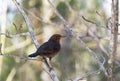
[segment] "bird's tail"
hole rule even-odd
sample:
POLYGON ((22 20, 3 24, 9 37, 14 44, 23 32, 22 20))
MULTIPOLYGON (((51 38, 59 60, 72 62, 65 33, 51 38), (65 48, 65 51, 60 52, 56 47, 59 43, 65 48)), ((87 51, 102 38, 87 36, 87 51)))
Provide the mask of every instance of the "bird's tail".
POLYGON ((36 53, 32 53, 34 54, 31 54, 27 57, 35 57, 39 54, 36 53))

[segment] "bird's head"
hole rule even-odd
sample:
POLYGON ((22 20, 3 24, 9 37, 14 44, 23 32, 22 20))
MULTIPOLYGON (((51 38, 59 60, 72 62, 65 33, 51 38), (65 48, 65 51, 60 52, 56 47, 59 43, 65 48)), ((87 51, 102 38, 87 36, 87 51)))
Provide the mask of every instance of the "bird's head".
POLYGON ((61 38, 66 37, 59 34, 55 34, 51 36, 49 40, 50 41, 55 41, 59 42, 61 38))

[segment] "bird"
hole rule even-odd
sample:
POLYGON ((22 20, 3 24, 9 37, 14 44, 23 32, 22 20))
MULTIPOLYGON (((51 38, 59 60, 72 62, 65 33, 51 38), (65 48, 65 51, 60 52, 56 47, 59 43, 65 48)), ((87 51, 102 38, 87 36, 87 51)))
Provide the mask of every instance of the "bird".
POLYGON ((55 34, 51 36, 48 41, 42 44, 36 51, 36 52, 33 53, 28 56, 29 57, 35 57, 39 55, 45 58, 45 57, 49 58, 50 62, 52 58, 56 55, 57 55, 61 48, 60 42, 61 38, 66 37, 59 34, 55 34))

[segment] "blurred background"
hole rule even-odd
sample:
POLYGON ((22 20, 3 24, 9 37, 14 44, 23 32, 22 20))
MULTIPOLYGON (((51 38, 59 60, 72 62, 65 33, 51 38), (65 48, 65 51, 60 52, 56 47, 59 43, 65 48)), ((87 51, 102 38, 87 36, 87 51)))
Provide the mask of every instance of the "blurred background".
MULTIPOLYGON (((99 69, 99 67, 96 62, 88 52, 88 51, 83 48, 79 41, 77 41, 75 37, 70 36, 66 30, 64 28, 64 24, 54 12, 47 0, 17 0, 23 7, 24 10, 27 14, 34 31, 34 33, 40 45, 44 42, 48 40, 50 36, 56 33, 57 33, 68 36, 67 38, 61 40, 61 46, 62 46, 61 50, 58 55, 53 58, 52 61, 55 70, 60 80, 61 81, 65 81, 69 79, 73 79, 81 75, 87 73, 85 72, 95 71, 99 69)), ((110 36, 111 36, 110 30, 105 29, 107 28, 102 28, 102 26, 107 27, 108 24, 107 21, 111 15, 111 0, 51 0, 54 5, 59 12, 68 22, 72 27, 73 31, 75 31, 88 46, 91 49, 95 52, 102 62, 103 60, 102 56, 106 58, 106 60, 108 59, 108 55, 105 53, 110 50, 109 49, 110 36), (95 25, 85 21, 82 17, 83 16, 101 25, 97 26, 95 25)), ((0 81, 52 81, 46 71, 43 69, 44 67, 43 63, 39 61, 27 61, 20 59, 13 58, 0 56, 0 81)), ((0 0, 0 9, 1 7, 0 14, 0 32, 5 33, 12 35, 15 35, 28 32, 28 29, 24 20, 23 16, 21 15, 12 1, 13 0, 0 0)), ((4 54, 8 54, 20 56, 26 56, 36 51, 35 45, 33 43, 31 39, 28 35, 9 38, 10 37, 5 37, 5 35, 1 35, 0 40, 2 44, 2 53, 4 54)), ((91 76, 83 79, 85 81, 106 81, 105 75, 101 72, 100 74, 91 76)), ((120 79, 118 76, 120 76, 119 69, 117 69, 116 74, 116 81, 120 79)), ((107 67, 107 63, 105 63, 105 67, 107 67)))

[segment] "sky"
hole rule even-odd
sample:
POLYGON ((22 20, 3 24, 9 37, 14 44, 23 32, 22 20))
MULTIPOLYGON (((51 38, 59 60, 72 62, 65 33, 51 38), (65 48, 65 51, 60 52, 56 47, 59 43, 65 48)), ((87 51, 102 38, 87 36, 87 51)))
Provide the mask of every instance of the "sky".
MULTIPOLYGON (((6 5, 7 7, 8 12, 11 12, 9 13, 8 13, 6 17, 7 17, 6 21, 7 19, 7 25, 10 25, 8 24, 12 23, 12 21, 14 17, 15 13, 14 13, 16 10, 16 8, 12 1, 13 0, 0 0, 0 9, 1 7, 0 12, 0 28, 3 23, 4 22, 2 22, 4 18, 3 19, 4 15, 6 6, 5 8, 6 5)), ((20 2, 22 0, 16 0, 20 2)), ((9 26, 7 26, 7 27, 8 27, 9 26)))

